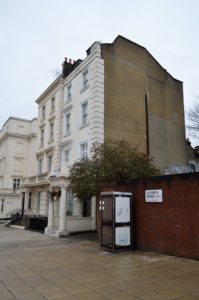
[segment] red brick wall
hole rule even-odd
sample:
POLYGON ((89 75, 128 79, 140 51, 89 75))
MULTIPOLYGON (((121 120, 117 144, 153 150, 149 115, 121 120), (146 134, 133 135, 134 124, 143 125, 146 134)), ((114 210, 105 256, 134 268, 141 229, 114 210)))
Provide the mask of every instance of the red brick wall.
POLYGON ((167 254, 190 258, 199 259, 199 173, 193 173, 191 174, 164 176, 136 181, 130 185, 117 186, 111 187, 102 187, 103 191, 111 190, 118 191, 131 191, 133 194, 133 241, 135 249, 155 251, 167 254), (163 195, 163 203, 145 203, 145 189, 162 189, 163 195))

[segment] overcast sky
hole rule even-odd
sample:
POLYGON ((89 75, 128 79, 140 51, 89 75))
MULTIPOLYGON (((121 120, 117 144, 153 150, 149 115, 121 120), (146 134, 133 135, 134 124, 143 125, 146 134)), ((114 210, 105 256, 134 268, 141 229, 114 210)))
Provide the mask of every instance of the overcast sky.
POLYGON ((14 116, 29 119, 37 116, 37 106, 34 102, 55 78, 54 70, 59 69, 65 57, 74 59, 85 58, 85 52, 94 41, 112 42, 115 38, 119 34, 145 47, 170 74, 184 83, 184 96, 185 110, 193 105, 195 95, 199 93, 199 0, 193 0, 82 0, 0 0, 0 129, 9 116, 14 116))

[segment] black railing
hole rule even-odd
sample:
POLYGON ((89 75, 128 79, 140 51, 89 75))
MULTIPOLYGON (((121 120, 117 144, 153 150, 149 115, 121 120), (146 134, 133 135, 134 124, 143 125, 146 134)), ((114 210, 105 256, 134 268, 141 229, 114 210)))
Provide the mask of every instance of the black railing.
POLYGON ((42 232, 44 233, 45 227, 47 227, 48 221, 48 217, 43 215, 31 215, 29 216, 28 217, 28 221, 27 226, 26 228, 30 230, 42 232))
POLYGON ((16 213, 11 213, 11 220, 10 224, 12 225, 16 224, 14 225, 21 225, 21 221, 23 218, 21 211, 20 211, 16 213))
POLYGON ((44 233, 45 227, 47 227, 48 219, 48 217, 44 215, 23 215, 23 217, 21 213, 17 213, 15 214, 11 214, 11 220, 10 224, 13 225, 18 225, 26 227, 24 228, 26 229, 40 232, 44 233))

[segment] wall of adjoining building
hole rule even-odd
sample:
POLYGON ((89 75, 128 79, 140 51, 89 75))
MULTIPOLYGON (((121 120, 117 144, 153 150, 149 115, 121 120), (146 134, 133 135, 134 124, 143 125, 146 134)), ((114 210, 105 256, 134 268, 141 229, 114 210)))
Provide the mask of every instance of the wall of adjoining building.
POLYGON ((183 86, 182 82, 172 77, 154 58, 145 48, 134 43, 118 35, 112 44, 102 44, 102 56, 104 59, 104 138, 120 139, 122 138, 130 142, 132 146, 137 147, 140 152, 148 154, 162 171, 167 167, 174 162, 181 165, 186 165, 185 138, 183 95, 183 86))
MULTIPOLYGON (((195 259, 199 259, 199 232, 198 228, 199 214, 199 172, 195 173, 163 176, 142 180, 138 180, 133 183, 128 185, 105 187, 103 187, 101 191, 113 191, 132 192, 133 202, 133 245, 134 249, 154 251, 166 254, 195 259), (155 203, 151 202, 151 203, 145 201, 145 190, 153 190, 155 189, 161 189, 163 194, 163 202, 155 203)), ((100 224, 98 220, 98 229, 100 224)))

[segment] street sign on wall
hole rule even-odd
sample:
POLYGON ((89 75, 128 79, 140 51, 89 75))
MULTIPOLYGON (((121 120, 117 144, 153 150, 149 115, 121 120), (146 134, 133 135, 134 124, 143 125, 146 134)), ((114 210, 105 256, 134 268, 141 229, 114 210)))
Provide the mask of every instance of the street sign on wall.
POLYGON ((157 189, 153 190, 145 190, 145 202, 163 202, 163 200, 162 189, 157 189))

